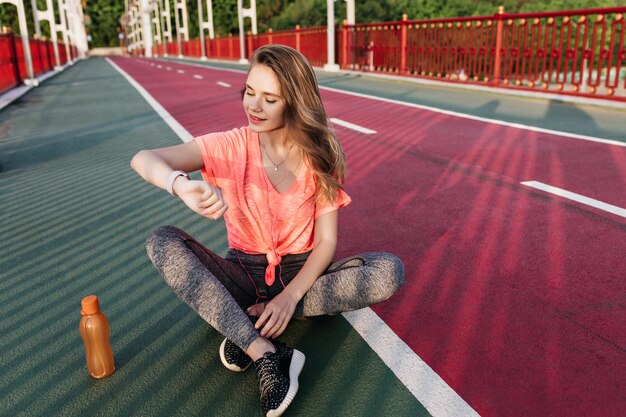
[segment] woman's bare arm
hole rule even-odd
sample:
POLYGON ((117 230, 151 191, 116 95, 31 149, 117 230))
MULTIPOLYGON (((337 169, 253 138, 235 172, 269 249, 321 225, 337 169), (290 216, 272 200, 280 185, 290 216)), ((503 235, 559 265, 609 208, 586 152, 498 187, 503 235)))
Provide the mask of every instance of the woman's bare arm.
MULTIPOLYGON (((174 171, 181 170, 187 172, 197 171, 203 168, 204 164, 199 146, 194 140, 187 143, 170 147, 151 150, 143 150, 137 153, 131 160, 131 167, 146 181, 162 189, 166 189, 169 177, 174 171)), ((199 214, 214 220, 222 216, 228 208, 222 197, 220 190, 216 189, 206 182, 187 180, 183 175, 175 178, 173 185, 174 193, 181 198, 190 209, 199 214)))

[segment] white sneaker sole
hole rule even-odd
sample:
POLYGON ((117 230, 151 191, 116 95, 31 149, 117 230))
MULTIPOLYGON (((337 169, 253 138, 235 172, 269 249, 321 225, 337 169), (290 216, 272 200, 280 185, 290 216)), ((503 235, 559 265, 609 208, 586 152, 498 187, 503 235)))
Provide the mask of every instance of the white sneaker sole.
POLYGON ((227 362, 224 352, 227 339, 225 338, 221 344, 219 350, 219 354, 222 364, 228 369, 234 372, 242 372, 246 370, 250 365, 252 362, 251 360, 246 367, 242 368, 234 364, 231 364, 227 362))
POLYGON ((289 389, 284 399, 277 409, 268 411, 265 417, 277 417, 282 415, 288 407, 294 398, 299 388, 298 378, 303 368, 305 361, 305 355, 301 352, 293 348, 293 353, 290 365, 289 373, 290 383, 289 389))

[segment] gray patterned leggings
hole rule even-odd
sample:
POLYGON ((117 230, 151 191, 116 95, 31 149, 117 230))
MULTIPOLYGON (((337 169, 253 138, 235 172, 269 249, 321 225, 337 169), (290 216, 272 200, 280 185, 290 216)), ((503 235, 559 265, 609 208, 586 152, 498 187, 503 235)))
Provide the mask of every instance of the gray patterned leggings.
MULTIPOLYGON (((309 253, 284 256, 277 272, 277 279, 274 285, 268 287, 264 279, 267 262, 265 255, 253 255, 231 249, 224 259, 209 250, 185 232, 172 226, 157 228, 147 240, 147 252, 154 265, 174 292, 215 329, 245 351, 259 335, 244 309, 260 302, 271 300, 294 278, 308 257, 309 253)), ((404 265, 395 255, 370 252, 333 262, 299 302, 294 313, 294 318, 300 318, 334 314, 359 309, 387 299, 399 289, 404 279, 404 265)))

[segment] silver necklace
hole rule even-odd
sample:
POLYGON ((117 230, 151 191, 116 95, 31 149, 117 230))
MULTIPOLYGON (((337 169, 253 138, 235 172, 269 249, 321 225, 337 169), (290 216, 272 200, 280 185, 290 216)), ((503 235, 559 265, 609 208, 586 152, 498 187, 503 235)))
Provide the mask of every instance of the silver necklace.
POLYGON ((266 155, 274 167, 274 171, 278 171, 280 165, 282 164, 288 159, 290 150, 293 147, 293 143, 289 148, 286 157, 281 161, 279 163, 275 163, 269 155, 266 148, 264 141, 261 141, 263 149, 264 149, 266 155))

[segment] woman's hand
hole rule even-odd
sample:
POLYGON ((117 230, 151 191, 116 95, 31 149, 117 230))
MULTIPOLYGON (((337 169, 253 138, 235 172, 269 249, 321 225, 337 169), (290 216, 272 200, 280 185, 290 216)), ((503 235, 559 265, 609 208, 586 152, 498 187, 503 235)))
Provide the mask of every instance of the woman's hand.
POLYGON ((228 206, 224 201, 220 190, 213 187, 205 181, 190 180, 180 177, 178 177, 174 184, 174 191, 179 197, 190 209, 199 214, 213 220, 219 219, 227 210, 228 206))
POLYGON ((267 338, 277 338, 283 333, 292 317, 299 299, 293 294, 289 290, 285 289, 266 305, 263 312, 257 321, 255 328, 260 330, 260 336, 267 338))
POLYGON ((258 318, 263 312, 267 303, 263 302, 262 303, 258 303, 248 308, 247 309, 246 311, 248 315, 258 318))

